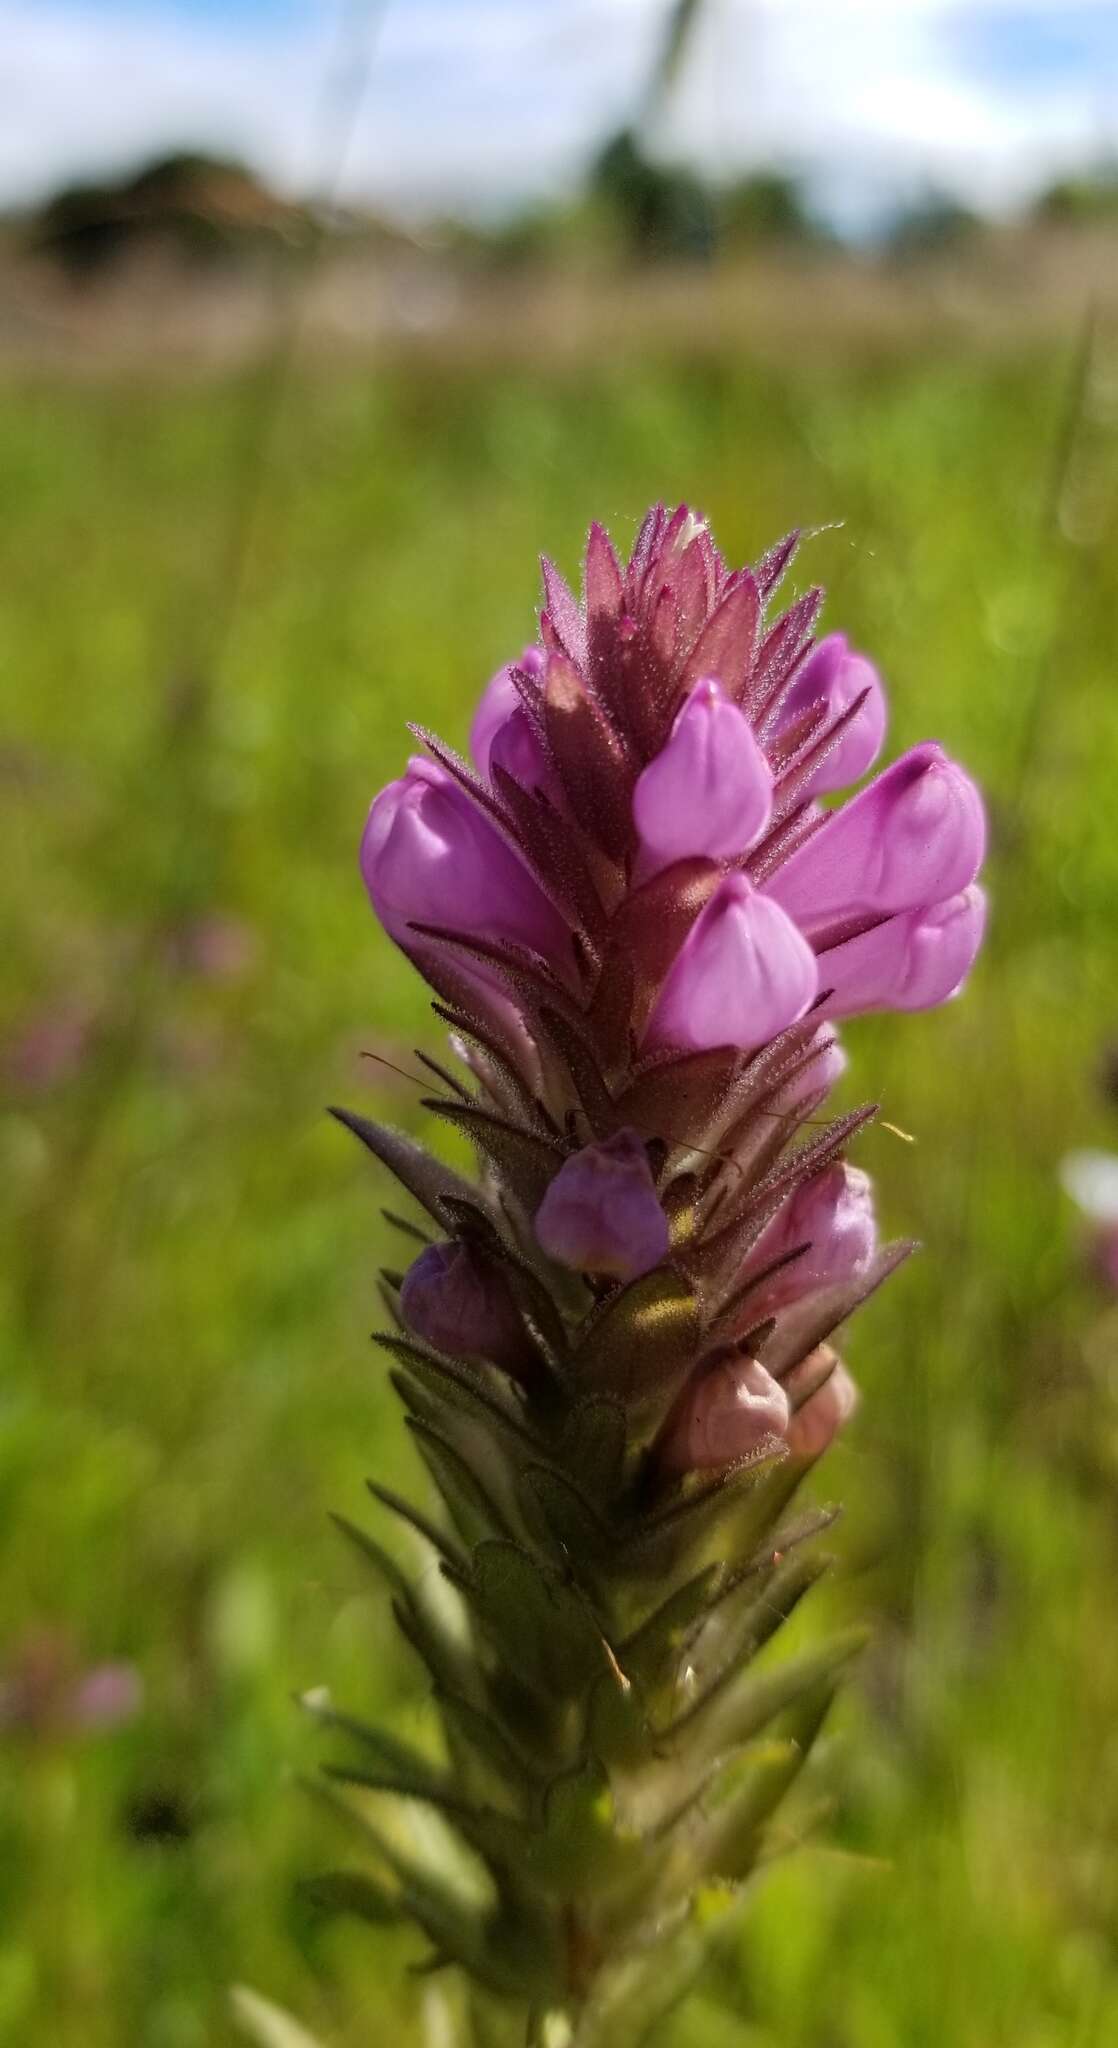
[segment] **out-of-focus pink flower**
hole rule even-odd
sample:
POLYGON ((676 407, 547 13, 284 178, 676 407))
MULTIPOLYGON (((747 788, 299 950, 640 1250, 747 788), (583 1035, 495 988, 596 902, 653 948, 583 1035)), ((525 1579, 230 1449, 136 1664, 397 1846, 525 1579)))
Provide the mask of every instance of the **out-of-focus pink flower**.
POLYGON ((40 1738, 54 1738, 102 1732, 130 1721, 140 1711, 143 1700, 142 1679, 134 1664, 116 1660, 82 1668, 72 1636, 63 1629, 39 1628, 17 1643, 0 1666, 0 1731, 40 1738))
POLYGON ((94 1666, 84 1673, 72 1689, 71 1710, 75 1723, 91 1732, 124 1724, 135 1717, 143 1704, 143 1684, 135 1665, 122 1661, 113 1661, 94 1666))
POLYGON ((252 969, 257 953, 257 934, 245 920, 227 913, 216 911, 183 921, 170 936, 169 947, 171 963, 177 971, 216 983, 237 981, 252 969))
POLYGON ((10 1087, 19 1094, 44 1094, 70 1080, 80 1069, 91 1048, 96 1032, 97 1014, 93 1005, 76 998, 62 998, 41 1008, 25 1021, 4 1051, 4 1065, 10 1087))

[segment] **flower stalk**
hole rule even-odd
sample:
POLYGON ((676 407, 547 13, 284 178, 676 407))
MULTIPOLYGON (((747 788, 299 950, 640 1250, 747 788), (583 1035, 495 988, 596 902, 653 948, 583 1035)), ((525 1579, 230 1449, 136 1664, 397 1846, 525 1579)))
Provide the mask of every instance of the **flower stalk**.
POLYGON ((429 983, 461 1069, 425 1106, 476 1145, 479 1177, 467 1181, 403 1135, 348 1112, 337 1112, 419 1206, 431 1242, 382 1283, 392 1323, 380 1339, 441 1509, 435 1518, 374 1487, 438 1569, 410 1577, 373 1537, 343 1526, 391 1585, 399 1627, 425 1668, 441 1728, 441 1762, 314 1700, 348 1751, 328 1772, 372 1855, 318 1884, 324 1907, 419 1924, 435 1964, 457 1965, 528 2040, 630 2048, 738 1914, 745 1884, 766 1855, 772 1817, 804 1768, 853 1643, 849 1636, 783 1657, 772 1641, 826 1565, 815 1545, 834 1511, 792 1512, 793 1494, 854 1409, 856 1387, 829 1339, 911 1248, 878 1244, 869 1179, 846 1157, 873 1109, 826 1120, 824 1104, 845 1061, 833 1021, 877 1008, 925 1008, 958 992, 982 940, 983 805, 971 780, 932 743, 915 748, 837 807, 819 801, 873 767, 885 734, 885 698, 878 672, 838 634, 815 640, 820 591, 771 616, 796 535, 748 569, 730 570, 694 513, 653 508, 623 565, 601 527, 591 528, 579 599, 546 562, 538 643, 492 678, 472 724, 472 765, 420 731, 425 750, 372 804, 360 868, 377 918, 429 983), (397 1814, 418 1807, 438 1815, 447 1854, 432 1855, 429 1828, 408 1845, 397 1814))

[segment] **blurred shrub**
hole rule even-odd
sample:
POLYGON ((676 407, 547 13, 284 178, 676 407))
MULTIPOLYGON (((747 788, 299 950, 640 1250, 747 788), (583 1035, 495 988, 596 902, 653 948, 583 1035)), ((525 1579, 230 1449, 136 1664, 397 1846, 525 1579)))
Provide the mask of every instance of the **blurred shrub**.
POLYGON ((942 252, 953 252, 978 239, 984 230, 984 224, 979 215, 949 195, 931 192, 896 214, 884 239, 889 253, 904 257, 919 257, 942 252))
POLYGON ((88 274, 108 267, 139 246, 160 245, 187 262, 207 262, 298 239, 307 222, 303 209, 278 199, 261 181, 239 163, 185 150, 160 157, 121 180, 69 184, 48 201, 31 224, 31 246, 52 256, 75 275, 88 274))
POLYGON ((1118 219, 1118 163, 1111 163, 1056 181, 1043 192, 1035 203, 1034 216, 1038 221, 1064 224, 1078 224, 1118 219))
POLYGON ((807 210, 799 182, 791 176, 775 171, 761 171, 734 182, 721 195, 719 207, 721 227, 727 241, 754 244, 778 243, 791 244, 815 243, 827 239, 825 232, 807 210))

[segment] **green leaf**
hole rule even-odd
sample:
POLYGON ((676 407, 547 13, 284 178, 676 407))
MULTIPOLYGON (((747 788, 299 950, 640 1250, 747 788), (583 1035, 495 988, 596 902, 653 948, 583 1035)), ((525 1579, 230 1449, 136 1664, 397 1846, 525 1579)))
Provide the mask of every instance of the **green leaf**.
MULTIPOLYGON (((408 1525, 447 1562, 454 1568, 463 1571, 467 1570, 465 1555, 447 1534, 402 1496, 370 1479, 367 1483, 369 1491, 376 1500, 408 1525)), ((358 1538, 364 1543, 360 1530, 355 1532, 358 1538)), ((354 1525, 344 1524, 348 1531, 354 1525)))
MULTIPOLYGON (((373 1340, 401 1365, 440 1413, 445 1413, 447 1426, 459 1415, 532 1449, 537 1442, 524 1423, 522 1406, 496 1370, 473 1367, 461 1361, 445 1359, 407 1337, 377 1332, 373 1340)), ((437 1420, 429 1405, 423 1411, 429 1420, 437 1420)))
POLYGON ((626 1672, 618 1660, 614 1667, 603 1671, 591 1689, 586 1721, 587 1739, 591 1750, 610 1766, 634 1769, 648 1762, 650 1750, 649 1723, 646 1697, 643 1687, 626 1672))
POLYGON ((736 1679, 744 1663, 750 1661, 786 1621, 809 1590, 829 1567, 830 1559, 816 1555, 798 1555, 763 1576, 760 1587, 753 1583, 745 1586, 745 1596, 722 1605, 707 1631, 698 1633, 689 1656, 696 1669, 698 1689, 686 1709, 671 1725, 672 1734, 701 1717, 717 1694, 736 1679), (708 1633, 714 1639, 708 1644, 703 1639, 708 1633))
MULTIPOLYGON (((711 1476, 688 1475, 667 1505, 638 1518, 619 1543, 614 1562, 619 1570, 640 1579, 657 1576, 662 1582, 676 1582, 708 1562, 740 1553, 735 1532, 739 1516, 748 1516, 750 1526, 768 1527, 802 1478, 802 1470, 776 1450, 742 1461, 711 1476), (774 1480, 783 1482, 777 1493, 772 1491, 774 1480)), ((759 1537, 754 1536, 749 1547, 754 1548, 759 1537)))
POLYGON ((617 1652, 618 1661, 625 1674, 648 1688, 674 1678, 679 1655, 700 1617, 709 1611, 723 1576, 723 1566, 713 1561, 672 1592, 620 1646, 617 1652))
POLYGON ((703 1703, 703 1713, 688 1713, 660 1738, 690 1759, 718 1755, 753 1739, 775 1718, 806 1695, 829 1683, 864 1647, 868 1632, 851 1628, 822 1646, 758 1673, 750 1665, 703 1703))
POLYGON ((575 1769, 552 1780, 545 1797, 543 1829, 530 1848, 531 1867, 539 1883, 563 1896, 592 1895, 595 1890, 608 1888, 630 1873, 642 1857, 642 1846, 635 1832, 619 1825, 609 1775, 598 1758, 591 1756, 575 1769))
POLYGON ((538 1522, 542 1520, 544 1539, 549 1539, 561 1557, 577 1562, 580 1578, 587 1576, 587 1568, 607 1550, 610 1539, 610 1529, 580 1487, 552 1466, 533 1464, 526 1467, 521 1476, 521 1487, 529 1517, 538 1522))
POLYGON ((436 1700, 449 1734, 465 1743, 481 1760, 500 1784, 528 1793, 538 1784, 536 1769, 514 1744, 491 1711, 479 1707, 458 1694, 437 1687, 436 1700))
POLYGON ((355 1135, 395 1176, 398 1180, 432 1216, 438 1217, 437 1203, 441 1197, 451 1194, 478 1200, 478 1189, 405 1134, 344 1109, 332 1107, 328 1113, 355 1135))
POLYGON ((638 1417, 646 1431, 662 1416, 692 1368, 702 1336, 698 1299, 684 1277, 669 1267, 661 1267, 619 1289, 589 1321, 570 1363, 579 1390, 612 1396, 622 1403, 631 1424, 638 1417))
POLYGON ((408 1796, 435 1800, 454 1789, 446 1770, 388 1732, 334 1707, 328 1695, 308 1691, 299 1697, 299 1704, 322 1726, 350 1738, 396 1781, 394 1789, 404 1791, 406 1785, 412 1788, 408 1796))
POLYGON ((348 1870, 336 1870, 309 1880, 300 1887, 303 1894, 325 1917, 345 1916, 354 1917, 373 1925, 385 1925, 398 1922, 401 1916, 399 1899, 384 1886, 365 1873, 348 1870))
POLYGON ((578 1474, 581 1485, 590 1496, 609 1501, 615 1497, 620 1489, 626 1453, 627 1433, 626 1411, 621 1402, 610 1396, 594 1394, 579 1400, 571 1410, 564 1424, 559 1445, 561 1461, 568 1470, 578 1474))
POLYGON ((393 1617, 401 1634, 423 1664, 436 1685, 452 1691, 469 1690, 476 1676, 470 1654, 427 1608, 414 1602, 393 1602, 393 1617))
POLYGON ((462 1453, 439 1431, 417 1416, 408 1415, 407 1422, 454 1524, 466 1544, 470 1546, 495 1536, 505 1536, 509 1533, 506 1519, 487 1489, 462 1453))
POLYGON ((389 1797, 415 1801, 436 1810, 473 1851, 487 1861, 492 1860, 500 1866, 516 1860, 523 1843, 523 1822, 489 1808, 473 1804, 446 1782, 395 1770, 343 1765, 325 1765, 323 1774, 335 1783, 389 1797))
POLYGON ((412 1593, 410 1581, 396 1561, 378 1542, 345 1516, 332 1512, 329 1518, 365 1560, 372 1565, 392 1593, 401 1600, 410 1601, 412 1593))
POLYGON ((570 1698, 606 1663, 606 1648, 598 1625, 589 1607, 560 1576, 535 1560, 528 1551, 512 1541, 481 1541, 474 1550, 470 1577, 462 1590, 510 1670, 552 1698, 570 1698))
POLYGON ((566 1149, 555 1140, 526 1125, 518 1123, 476 1104, 470 1105, 431 1098, 424 1100, 423 1106, 463 1132, 510 1183, 529 1206, 540 1198, 567 1156, 566 1149))
MULTIPOLYGON (((501 1995, 535 1996, 541 1987, 550 1990, 555 1981, 556 1961, 547 1923, 531 1922, 510 1907, 498 1913, 478 1901, 465 1898, 438 1869, 420 1861, 386 1833, 361 1809, 321 1778, 310 1783, 308 1789, 335 1814, 357 1829, 398 1884, 401 1911, 416 1922, 438 1953, 460 1964, 478 1982, 501 1995)), ((522 1839, 518 1828, 514 1841, 522 1839)))
POLYGON ((715 1951, 731 1949, 737 1940, 748 1906, 748 1896, 715 1885, 695 1895, 687 1911, 667 1920, 663 1912, 658 1913, 642 1945, 613 1968, 605 1968, 580 2019, 577 2048, 647 2048, 660 2021, 677 2006, 703 1972, 715 1951))
POLYGON ((717 1877, 738 1882, 752 1873, 763 1851, 766 1827, 806 1765, 815 1742, 822 1729, 834 1697, 833 1688, 824 1684, 809 1690, 797 1703, 779 1740, 765 1745, 761 1754, 751 1758, 745 1771, 735 1774, 736 1783, 728 1796, 713 1804, 702 1830, 695 1834, 689 1847, 690 1866, 697 1877, 717 1877))

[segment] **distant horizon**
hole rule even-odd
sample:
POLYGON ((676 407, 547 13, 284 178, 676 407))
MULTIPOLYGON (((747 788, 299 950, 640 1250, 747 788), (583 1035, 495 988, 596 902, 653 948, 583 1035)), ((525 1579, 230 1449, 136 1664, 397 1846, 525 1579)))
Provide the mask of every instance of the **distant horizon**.
MULTIPOLYGON (((572 191, 595 148, 633 113, 655 58, 668 0, 369 0, 365 7, 322 0, 9 0, 0 89, 0 207, 9 212, 32 206, 65 184, 116 177, 180 148, 235 157, 283 194, 363 205, 402 223, 447 216, 490 223, 572 191)), ((774 169, 798 178, 810 208, 830 226, 855 238, 934 194, 995 218, 1016 212, 1055 179, 1113 160, 1118 142, 1118 9, 1108 0, 722 0, 709 0, 675 92, 651 139, 658 154, 691 161, 712 179, 774 169)))
MULTIPOLYGON (((791 167, 777 163, 727 167, 721 174, 691 166, 712 198, 767 176, 786 179, 800 198, 805 226, 854 250, 882 243, 926 213, 956 205, 980 225, 993 231, 1026 222, 1049 193, 1068 180, 1089 184, 1118 179, 1118 156, 1100 155, 1066 167, 1057 176, 1041 180, 1033 191, 1022 193, 1016 206, 990 214, 933 185, 901 192, 883 185, 876 205, 851 222, 834 222, 816 201, 810 179, 791 167)), ((546 194, 515 195, 485 207, 455 209, 453 203, 417 213, 374 194, 351 193, 328 201, 329 210, 407 235, 447 227, 486 237, 580 203, 579 183, 573 179, 569 190, 546 194)), ((65 178, 34 199, 0 204, 0 219, 12 222, 29 217, 72 191, 127 189, 132 182, 161 165, 192 158, 245 176, 281 205, 313 208, 324 203, 314 192, 280 188, 263 168, 235 152, 183 139, 97 172, 65 178)))

